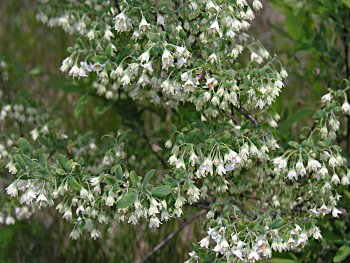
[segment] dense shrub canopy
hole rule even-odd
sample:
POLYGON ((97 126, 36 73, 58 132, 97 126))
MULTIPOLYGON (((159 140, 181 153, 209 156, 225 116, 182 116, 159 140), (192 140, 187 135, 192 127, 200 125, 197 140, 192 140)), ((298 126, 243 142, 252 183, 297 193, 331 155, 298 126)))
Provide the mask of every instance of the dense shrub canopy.
MULTIPOLYGON (((254 262, 262 258, 271 258, 273 250, 278 252, 303 249, 310 239, 321 239, 320 218, 329 214, 336 219, 342 212, 338 206, 341 191, 349 184, 350 176, 347 159, 343 151, 346 147, 346 127, 342 125, 350 113, 348 95, 350 87, 348 61, 345 60, 347 75, 335 76, 320 99, 319 107, 305 127, 298 131, 299 137, 287 136, 279 132, 278 123, 281 118, 273 106, 284 89, 284 82, 288 75, 278 57, 270 54, 258 40, 254 39, 249 30, 257 13, 263 6, 259 0, 170 1, 39 0, 36 19, 50 27, 60 27, 75 40, 59 70, 75 81, 71 85, 61 84, 60 88, 67 92, 79 92, 80 96, 72 113, 77 120, 92 113, 101 116, 111 115, 113 110, 121 113, 115 119, 117 131, 103 127, 105 134, 101 139, 88 129, 65 129, 65 120, 31 96, 15 94, 7 88, 1 90, 0 113, 0 161, 6 174, 3 181, 7 194, 0 197, 2 202, 0 222, 9 225, 18 220, 27 219, 46 207, 55 207, 63 219, 71 223, 71 239, 78 239, 88 233, 92 239, 104 238, 103 230, 107 228, 111 233, 114 222, 126 222, 132 225, 147 224, 149 228, 157 228, 187 214, 191 216, 185 223, 202 216, 203 228, 189 255, 188 262, 254 262), (90 102, 91 97, 98 101, 98 107, 90 102)), ((1 85, 10 87, 9 68, 5 61, 1 60, 1 85)), ((337 7, 345 7, 344 3, 336 3, 337 7)), ((345 69, 342 63, 339 72, 345 69)))

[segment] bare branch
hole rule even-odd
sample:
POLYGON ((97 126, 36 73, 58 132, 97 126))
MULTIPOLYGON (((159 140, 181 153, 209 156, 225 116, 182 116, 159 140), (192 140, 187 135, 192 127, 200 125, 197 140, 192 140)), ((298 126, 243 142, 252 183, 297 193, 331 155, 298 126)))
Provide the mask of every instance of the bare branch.
POLYGON ((143 137, 149 146, 152 151, 152 152, 162 164, 164 168, 168 168, 168 165, 164 158, 156 151, 153 148, 152 144, 149 139, 146 133, 144 131, 143 133, 143 137))
POLYGON ((247 119, 251 121, 253 123, 254 127, 257 127, 259 124, 257 120, 251 115, 242 107, 235 107, 233 108, 247 119))
POLYGON ((205 214, 206 212, 206 210, 201 210, 201 211, 197 213, 190 217, 184 219, 184 220, 181 226, 174 232, 173 232, 170 234, 162 241, 156 246, 143 258, 139 261, 136 262, 138 263, 143 263, 147 261, 150 257, 165 246, 166 246, 168 242, 169 242, 178 234, 188 225, 190 224, 201 216, 205 214))

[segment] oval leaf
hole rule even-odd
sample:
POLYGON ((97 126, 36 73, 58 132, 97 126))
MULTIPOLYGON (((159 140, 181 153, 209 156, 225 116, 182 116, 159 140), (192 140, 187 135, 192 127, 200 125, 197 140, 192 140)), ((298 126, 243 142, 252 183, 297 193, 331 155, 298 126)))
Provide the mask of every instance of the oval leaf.
POLYGON ((137 197, 137 193, 135 192, 131 192, 124 196, 120 199, 117 201, 116 206, 118 209, 125 208, 129 207, 130 206, 136 201, 137 197))
POLYGON ((153 176, 155 174, 155 170, 153 169, 151 170, 145 175, 142 185, 145 186, 149 183, 149 181, 153 176))
POLYGON ((270 223, 269 226, 270 229, 275 229, 280 227, 284 224, 284 220, 280 217, 278 217, 270 223))
POLYGON ((154 188, 151 193, 152 193, 152 196, 157 197, 164 197, 170 194, 172 190, 171 186, 167 185, 161 185, 159 186, 154 188))
POLYGON ((18 141, 18 143, 21 149, 23 154, 29 156, 30 158, 31 154, 31 150, 28 142, 25 138, 21 137, 20 137, 18 141))
POLYGON ((350 247, 348 246, 341 246, 338 250, 334 258, 333 257, 333 261, 336 263, 339 262, 343 262, 350 254, 350 247))

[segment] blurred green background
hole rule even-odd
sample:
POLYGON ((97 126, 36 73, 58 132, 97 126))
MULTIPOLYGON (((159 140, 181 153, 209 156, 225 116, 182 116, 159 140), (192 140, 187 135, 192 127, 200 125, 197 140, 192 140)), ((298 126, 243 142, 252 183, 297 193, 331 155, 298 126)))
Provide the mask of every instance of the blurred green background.
MULTIPOLYGON (((350 0, 272 0, 264 2, 265 8, 257 17, 251 30, 255 38, 261 41, 271 53, 278 56, 289 75, 284 91, 274 106, 281 118, 277 134, 281 139, 281 144, 285 144, 290 140, 298 140, 300 134, 306 133, 301 127, 310 124, 312 115, 319 105, 320 96, 327 92, 327 87, 341 88, 343 79, 349 77, 347 70, 349 62, 348 52, 350 35, 350 0)), ((102 117, 86 110, 79 122, 74 118, 73 109, 79 97, 79 83, 68 80, 59 72, 61 62, 67 54, 66 50, 73 39, 61 30, 46 27, 35 20, 35 0, 0 0, 0 54, 11 66, 10 92, 21 92, 20 97, 32 93, 44 105, 54 105, 55 117, 64 117, 66 129, 91 130, 100 135, 115 129, 125 116, 117 109, 112 109, 111 113, 102 117), (72 85, 77 88, 75 93, 66 93, 61 90, 72 85)), ((43 210, 27 221, 18 222, 12 226, 0 226, 0 262, 133 262, 140 259, 170 233, 180 227, 178 222, 171 221, 166 228, 162 227, 156 231, 151 231, 143 226, 132 228, 125 224, 117 224, 115 233, 111 235, 105 234, 107 238, 95 241, 86 236, 76 242, 69 239, 70 225, 65 223, 53 210, 43 210)), ((298 253, 275 254, 271 262, 277 263, 308 262, 350 262, 350 237, 349 233, 350 221, 345 212, 340 221, 327 218, 320 222, 324 239, 320 242, 310 242, 306 249, 298 253)), ((187 252, 191 250, 191 242, 199 240, 200 221, 195 221, 177 236, 163 249, 151 257, 148 262, 183 262, 187 257, 187 252)), ((350 194, 346 188, 340 188, 343 197, 341 206, 346 210, 350 203, 350 194)), ((340 135, 339 143, 345 147, 346 133, 340 135)), ((99 100, 90 102, 98 106, 99 100)))

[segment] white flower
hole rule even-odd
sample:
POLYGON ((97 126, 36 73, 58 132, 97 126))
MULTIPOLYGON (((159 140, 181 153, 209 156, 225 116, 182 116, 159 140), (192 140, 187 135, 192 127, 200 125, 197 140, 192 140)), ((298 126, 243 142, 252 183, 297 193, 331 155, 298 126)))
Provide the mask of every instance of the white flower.
POLYGON ((208 1, 206 5, 206 9, 208 10, 213 9, 217 11, 221 10, 220 9, 220 7, 211 1, 208 1))
POLYGON ((168 68, 170 67, 174 67, 174 58, 171 53, 171 52, 166 49, 165 49, 162 56, 162 68, 166 70, 170 69, 168 68))
POLYGON ((60 68, 61 71, 63 72, 67 72, 69 68, 73 65, 73 61, 71 57, 68 57, 64 59, 60 68))
POLYGON ((218 175, 223 176, 221 175, 226 174, 226 171, 222 163, 221 163, 217 166, 217 170, 216 171, 218 175))
POLYGON ((330 102, 332 99, 332 97, 331 93, 328 93, 324 95, 321 99, 322 104, 326 104, 330 102))
POLYGON ((108 41, 112 40, 110 39, 113 38, 114 38, 114 36, 112 32, 108 29, 106 29, 104 34, 104 38, 108 41))
POLYGON ((274 159, 273 162, 275 166, 279 169, 281 169, 281 170, 286 168, 287 164, 287 161, 285 160, 281 157, 278 157, 274 159))
POLYGON ((177 157, 174 155, 173 155, 169 158, 168 162, 172 165, 175 165, 177 161, 177 157))
POLYGON ((191 79, 188 79, 183 85, 183 87, 186 93, 187 92, 191 92, 189 91, 193 92, 195 88, 195 85, 191 79))
POLYGON ((255 261, 259 260, 260 258, 260 257, 256 250, 252 250, 248 255, 248 259, 254 262, 255 261))
POLYGON ((243 249, 236 249, 232 251, 233 254, 241 260, 243 260, 242 255, 243 255, 242 250, 243 249))
POLYGON ((160 224, 160 222, 158 218, 156 217, 151 217, 149 224, 149 228, 158 228, 160 224))
POLYGON ((190 55, 190 54, 186 47, 184 46, 176 46, 176 56, 179 57, 189 57, 190 55))
POLYGON ((319 213, 323 216, 327 214, 332 210, 330 209, 324 204, 323 204, 319 210, 319 213))
POLYGON ((33 129, 30 133, 32 137, 33 141, 36 141, 39 136, 39 132, 37 128, 36 128, 34 129, 33 129))
POLYGON ((305 248, 304 247, 308 239, 308 237, 306 233, 304 232, 302 233, 301 233, 297 241, 297 245, 301 247, 301 248, 305 248))
POLYGON ((214 53, 213 53, 208 57, 208 61, 212 64, 215 64, 218 60, 218 58, 216 54, 214 53))
POLYGON ((106 199, 105 204, 106 202, 106 205, 110 207, 114 205, 115 201, 114 197, 111 195, 109 195, 106 199))
POLYGON ((263 8, 263 7, 262 3, 258 0, 254 0, 253 2, 253 6, 254 10, 258 10, 257 11, 263 8))
POLYGON ((215 20, 211 25, 209 29, 208 30, 209 33, 212 34, 219 34, 220 38, 222 35, 219 24, 217 20, 215 20))
POLYGON ((95 37, 95 31, 94 30, 90 30, 87 34, 88 35, 86 35, 89 40, 92 41, 95 37))
POLYGON ((324 166, 320 169, 319 174, 324 178, 327 174, 328 176, 328 169, 324 166))
POLYGON ((164 26, 165 24, 165 20, 163 16, 158 13, 157 14, 157 23, 164 26))
POLYGON ((146 62, 146 63, 148 62, 150 57, 150 53, 148 49, 147 51, 146 51, 140 55, 139 60, 142 62, 146 62))
POLYGON ((343 176, 341 179, 341 184, 344 185, 349 185, 350 183, 349 178, 347 176, 343 176))
POLYGON ((294 249, 297 243, 292 237, 290 237, 287 243, 287 247, 290 249, 294 249))
POLYGON ((222 238, 217 244, 214 248, 213 251, 217 252, 221 252, 219 253, 224 254, 227 249, 228 247, 229 249, 229 245, 225 238, 222 238))
POLYGON ((302 161, 299 160, 296 164, 295 167, 296 172, 301 176, 304 176, 306 174, 306 170, 304 166, 302 161))
POLYGON ((115 30, 118 32, 124 32, 130 30, 132 27, 131 19, 127 17, 125 13, 123 12, 119 14, 114 18, 115 22, 115 30))
POLYGON ((255 17, 254 12, 249 8, 248 8, 245 14, 246 18, 249 20, 253 20, 255 17))
POLYGON ((8 225, 13 225, 15 222, 14 218, 11 216, 7 216, 6 221, 5 219, 5 224, 8 225))
POLYGON ((313 234, 313 238, 317 240, 318 239, 322 238, 322 236, 319 228, 317 227, 314 227, 311 231, 312 236, 313 234))
POLYGON ((252 52, 251 55, 251 61, 255 61, 256 63, 261 64, 263 62, 263 58, 261 56, 254 52, 252 52))
POLYGON ((140 21, 139 27, 139 31, 142 32, 146 32, 149 28, 150 30, 150 24, 146 21, 145 17, 142 16, 141 23, 140 21))
POLYGON ((78 230, 77 229, 73 229, 73 230, 70 234, 70 238, 74 240, 78 239, 80 236, 80 234, 78 230))
POLYGON ((123 85, 124 86, 126 86, 130 84, 131 83, 131 79, 129 75, 127 74, 126 74, 122 77, 121 82, 123 85))
POLYGON ((337 159, 332 156, 329 160, 329 164, 331 168, 332 166, 333 168, 337 166, 338 164, 337 159))
POLYGON ((279 240, 273 240, 272 244, 271 246, 273 250, 280 252, 284 251, 286 249, 286 245, 284 244, 279 240))
POLYGON ((244 8, 245 4, 246 6, 247 4, 246 0, 237 0, 237 4, 240 8, 244 8))
POLYGON ((80 196, 82 199, 86 199, 88 197, 89 193, 83 186, 80 191, 80 196))
POLYGON ((100 178, 98 177, 94 177, 90 179, 91 185, 94 186, 98 185, 100 182, 100 178))
POLYGON ((338 184, 340 183, 340 179, 338 175, 335 173, 334 173, 331 179, 331 182, 337 185, 338 184))
POLYGON ((342 106, 342 109, 345 114, 350 115, 350 103, 349 105, 348 101, 345 101, 342 106))
POLYGON ((104 65, 101 64, 97 62, 98 63, 94 63, 91 67, 91 71, 92 70, 96 72, 100 72, 104 69, 104 65))
POLYGON ((196 152, 192 152, 190 156, 189 160, 192 166, 193 166, 197 163, 198 159, 197 155, 194 153, 196 152))
POLYGON ((72 212, 70 208, 67 208, 64 213, 63 218, 67 220, 67 221, 71 221, 72 219, 72 212))
POLYGON ((340 217, 338 215, 338 214, 342 214, 342 212, 335 207, 332 209, 332 216, 336 218, 340 217))
POLYGON ((288 179, 290 180, 297 179, 297 174, 295 170, 293 169, 289 171, 287 175, 288 179))
POLYGON ((48 203, 48 200, 46 196, 42 193, 37 197, 37 202, 42 203, 43 202, 48 203))
POLYGON ((206 84, 206 85, 209 89, 213 89, 218 83, 218 81, 214 78, 208 78, 206 84))
POLYGON ((15 182, 11 184, 6 188, 7 194, 11 196, 12 197, 16 197, 18 194, 18 189, 15 183, 15 182))
POLYGON ((308 163, 307 168, 312 171, 317 171, 320 167, 321 169, 321 164, 316 160, 311 158, 308 161, 308 163))
POLYGON ((14 175, 15 174, 17 173, 17 169, 11 160, 6 166, 6 167, 10 173, 14 175))
POLYGON ((208 236, 204 238, 199 242, 200 247, 203 247, 208 248, 210 243, 210 237, 208 236))
POLYGON ((99 230, 95 229, 92 230, 90 235, 92 239, 96 240, 96 239, 101 237, 101 232, 99 230))

